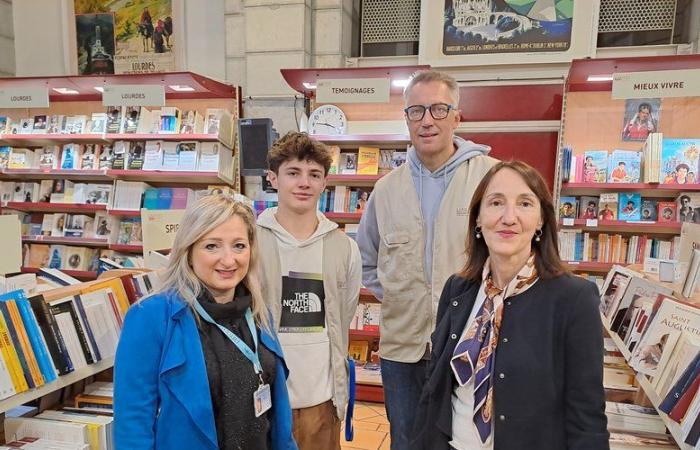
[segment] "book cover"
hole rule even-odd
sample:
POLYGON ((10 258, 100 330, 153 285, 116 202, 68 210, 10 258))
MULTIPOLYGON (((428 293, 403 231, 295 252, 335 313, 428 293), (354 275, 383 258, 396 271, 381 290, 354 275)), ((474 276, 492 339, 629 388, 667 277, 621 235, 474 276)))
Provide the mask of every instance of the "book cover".
POLYGON ((33 130, 34 119, 30 118, 23 118, 20 120, 19 127, 19 134, 31 134, 33 130))
POLYGON ((116 141, 113 147, 112 166, 111 168, 115 170, 122 170, 126 169, 126 160, 127 156, 129 143, 124 141, 116 141))
POLYGON ((205 126, 206 134, 211 134, 218 135, 220 130, 220 122, 224 114, 224 110, 216 108, 208 108, 205 113, 206 117, 205 126))
POLYGON ((12 148, 8 146, 0 146, 0 169, 3 169, 8 167, 12 148))
POLYGON ((61 269, 63 265, 64 246, 58 245, 51 245, 49 252, 49 262, 48 267, 55 269, 61 269))
POLYGON ((80 168, 84 170, 91 170, 98 169, 99 166, 98 161, 99 146, 95 144, 87 144, 83 146, 83 151, 81 157, 80 168))
POLYGON ((619 205, 618 220, 637 221, 641 219, 641 195, 637 193, 620 192, 619 195, 619 205))
POLYGON ((108 205, 110 197, 113 186, 109 184, 93 184, 91 183, 87 185, 86 199, 85 203, 90 204, 101 204, 108 205))
POLYGON ((177 144, 178 162, 177 170, 186 171, 195 171, 197 168, 197 156, 198 142, 181 142, 177 144))
POLYGON ((617 305, 624 294, 630 282, 633 278, 640 278, 643 276, 639 273, 618 265, 613 265, 607 275, 601 291, 600 311, 604 316, 608 317, 612 316, 611 310, 613 306, 617 305))
POLYGON ((106 110, 106 132, 112 134, 116 134, 121 132, 122 106, 109 106, 106 110))
POLYGON ((406 162, 407 155, 407 151, 397 151, 399 150, 392 152, 392 166, 391 164, 392 169, 398 168, 406 162))
POLYGON ((328 147, 330 153, 332 157, 332 161, 328 173, 329 175, 336 174, 340 173, 339 167, 340 153, 340 147, 336 145, 333 145, 328 147))
POLYGON ((657 211, 658 206, 658 202, 654 200, 643 199, 641 203, 641 220, 646 221, 657 221, 658 216, 657 211))
POLYGON ((576 197, 566 196, 560 197, 559 218, 562 219, 575 219, 577 216, 577 201, 576 197))
POLYGON ((636 151, 618 150, 614 150, 609 157, 609 173, 608 182, 615 183, 639 183, 641 172, 641 153, 636 151))
POLYGON ((25 353, 25 348, 22 344, 21 337, 15 323, 12 318, 8 302, 0 301, 0 311, 7 326, 12 344, 17 354, 23 374, 27 384, 30 389, 37 387, 36 381, 31 372, 29 356, 25 353))
POLYGON ((673 222, 677 221, 677 206, 675 202, 659 201, 657 208, 657 221, 664 223, 673 222))
POLYGON ((584 183, 605 183, 608 178, 608 152, 605 150, 589 150, 584 153, 583 178, 584 183))
POLYGON ((369 342, 365 340, 351 340, 349 344, 348 354, 351 358, 357 362, 367 362, 369 354, 369 342))
POLYGON ((25 362, 20 360, 19 352, 15 346, 11 330, 5 319, 5 315, 0 305, 0 350, 10 372, 11 378, 16 392, 24 392, 30 388, 29 384, 25 376, 24 367, 25 362))
POLYGON ((616 220, 618 211, 618 193, 601 193, 598 206, 599 206, 599 211, 598 216, 599 220, 616 220))
POLYGON ((393 169, 392 162, 392 158, 394 151, 393 149, 380 149, 379 156, 379 165, 378 170, 379 174, 385 174, 389 172, 393 169))
POLYGON ((45 383, 51 382, 57 378, 57 372, 50 357, 47 345, 39 327, 38 323, 28 300, 22 291, 18 291, 21 293, 16 296, 16 302, 19 313, 37 361, 39 369, 45 383))
POLYGON ((106 169, 113 169, 112 164, 114 156, 113 146, 108 144, 104 144, 106 145, 102 145, 99 155, 99 164, 98 168, 101 170, 106 169))
POLYGON ((63 148, 60 167, 62 169, 80 169, 80 158, 81 156, 79 150, 80 146, 76 144, 65 144, 63 148))
POLYGON ((111 234, 110 217, 106 211, 98 211, 95 215, 95 225, 94 238, 108 238, 111 234))
POLYGON ((360 146, 358 150, 357 170, 357 174, 364 175, 378 175, 379 153, 379 148, 375 147, 368 147, 360 146))
POLYGON ((340 174, 349 174, 354 175, 357 171, 357 153, 341 152, 339 162, 340 160, 340 174))
POLYGON ((700 145, 700 139, 675 139, 663 138, 662 143, 661 166, 659 176, 659 183, 668 184, 698 184, 698 161, 700 145))
POLYGON ((163 165, 163 153, 161 141, 146 141, 145 148, 145 152, 143 164, 143 170, 160 170, 163 165))
POLYGON ((144 162, 145 142, 141 141, 133 141, 135 142, 130 142, 129 147, 127 161, 128 159, 128 170, 139 170, 143 169, 144 162))
POLYGON ((34 118, 32 133, 36 134, 47 134, 47 115, 35 115, 34 118))
POLYGON ((140 114, 142 108, 139 106, 126 106, 124 112, 124 121, 122 129, 124 133, 136 133, 139 123, 140 114))
POLYGON ((52 145, 38 149, 39 154, 38 161, 38 165, 40 169, 56 169, 58 166, 58 158, 60 151, 58 146, 52 145))
POLYGON ((107 121, 107 113, 93 113, 91 116, 90 126, 89 133, 94 134, 101 134, 106 133, 107 121))
POLYGON ((68 297, 48 303, 49 308, 59 325, 64 336, 70 341, 74 342, 75 355, 69 346, 69 351, 71 351, 71 358, 76 366, 76 370, 86 364, 92 364, 97 361, 94 360, 88 342, 87 337, 76 312, 72 297, 68 297), (77 361, 74 356, 78 358, 77 361))
POLYGON ((66 214, 65 226, 63 231, 63 235, 67 237, 84 237, 84 225, 86 216, 77 214, 66 214))
POLYGON ((53 315, 50 313, 48 305, 41 294, 29 298, 29 303, 34 313, 39 328, 40 328, 46 342, 47 348, 55 367, 60 375, 64 375, 73 371, 73 366, 60 330, 53 315))
POLYGON ((66 120, 66 116, 62 115, 51 115, 48 120, 47 133, 52 134, 60 134, 65 132, 66 120))
POLYGON ((598 219, 598 209, 599 197, 586 196, 582 196, 579 201, 579 219, 598 219))

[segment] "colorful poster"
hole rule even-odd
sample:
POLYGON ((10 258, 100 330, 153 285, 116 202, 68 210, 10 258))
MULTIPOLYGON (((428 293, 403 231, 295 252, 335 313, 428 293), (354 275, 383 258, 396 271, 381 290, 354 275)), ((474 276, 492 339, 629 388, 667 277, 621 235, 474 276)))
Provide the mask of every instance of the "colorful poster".
POLYGON ((502 53, 563 52, 568 51, 571 45, 574 0, 445 0, 443 38, 443 55, 477 55, 502 53))
POLYGON ((76 19, 76 30, 79 74, 114 73, 118 74, 166 72, 176 70, 175 64, 172 11, 172 0, 74 0, 76 19))

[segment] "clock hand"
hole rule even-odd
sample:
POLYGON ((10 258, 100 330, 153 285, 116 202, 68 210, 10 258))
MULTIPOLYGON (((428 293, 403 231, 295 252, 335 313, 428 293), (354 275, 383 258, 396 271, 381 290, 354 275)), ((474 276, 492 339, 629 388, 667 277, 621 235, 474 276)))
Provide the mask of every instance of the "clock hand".
POLYGON ((325 122, 317 122, 317 124, 321 125, 325 125, 330 127, 334 129, 336 129, 338 128, 334 126, 329 123, 325 122))

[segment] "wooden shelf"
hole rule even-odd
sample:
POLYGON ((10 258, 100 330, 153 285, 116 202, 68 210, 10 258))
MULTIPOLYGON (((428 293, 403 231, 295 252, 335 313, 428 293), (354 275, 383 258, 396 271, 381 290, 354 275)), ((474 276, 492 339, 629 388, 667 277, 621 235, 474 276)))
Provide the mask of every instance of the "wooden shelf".
POLYGON ((58 244, 75 245, 93 247, 108 247, 108 239, 94 239, 78 237, 63 237, 41 236, 22 236, 22 242, 53 244, 58 244))
POLYGON ((19 179, 68 179, 80 181, 100 181, 111 182, 112 180, 107 174, 107 170, 51 169, 3 169, 0 173, 0 179, 16 180, 19 179))
POLYGON ((632 191, 640 193, 642 197, 654 197, 675 198, 678 193, 688 191, 700 191, 700 184, 686 185, 681 185, 650 183, 561 183, 561 194, 589 195, 598 196, 601 191, 608 192, 619 192, 632 191))
POLYGON ((361 219, 362 213, 344 213, 328 212, 323 213, 328 219, 336 222, 349 223, 359 223, 360 219, 361 219))
POLYGON ((153 133, 147 134, 125 133, 119 134, 106 134, 105 136, 107 140, 112 141, 121 141, 119 140, 130 141, 158 140, 169 141, 201 141, 214 142, 220 140, 219 135, 213 134, 190 134, 168 133, 153 133))
POLYGON ((119 180, 164 183, 172 182, 177 183, 202 184, 222 184, 227 183, 219 177, 217 172, 187 171, 133 170, 125 170, 111 169, 107 171, 109 177, 119 180))
POLYGON ((380 338, 379 331, 377 331, 359 330, 355 329, 350 329, 349 332, 350 337, 367 337, 380 338))
MULTIPOLYGON (((670 419, 664 412, 659 410, 658 408, 662 400, 658 395, 645 375, 637 373, 636 378, 639 384, 657 411, 659 416, 662 420, 681 450, 692 450, 694 447, 684 443, 684 436, 678 423, 670 419)), ((606 331, 618 348, 627 362, 630 360, 630 353, 618 335, 610 330, 609 324, 605 317, 601 316, 602 323, 606 331)))
POLYGON ((357 381, 356 386, 356 400, 359 401, 371 402, 380 403, 384 403, 384 398, 383 387, 378 385, 363 384, 357 381))
MULTIPOLYGON (((88 280, 93 280, 97 278, 97 271, 78 271, 76 270, 58 269, 65 274, 83 281, 88 280)), ((20 272, 27 273, 38 273, 40 269, 32 267, 22 267, 20 272)))
POLYGON ((20 211, 33 212, 55 212, 78 213, 88 214, 88 213, 106 210, 106 205, 102 204, 85 204, 63 203, 30 202, 8 202, 6 208, 20 211))
POLYGON ((0 134, 0 143, 15 147, 39 147, 49 145, 59 145, 71 143, 85 144, 92 143, 106 143, 109 141, 104 134, 0 134))
POLYGON ((568 265, 571 270, 578 271, 603 272, 608 272, 613 265, 617 264, 618 265, 625 266, 628 264, 620 263, 612 263, 590 262, 564 261, 568 265))
POLYGON ((401 145, 403 146, 410 143, 410 136, 402 134, 355 134, 351 135, 310 135, 311 138, 329 144, 349 147, 367 144, 382 147, 391 148, 392 146, 401 145))
POLYGON ((588 230, 609 231, 620 231, 632 233, 636 233, 644 231, 651 233, 679 234, 681 229, 681 222, 655 222, 635 221, 597 220, 597 226, 590 226, 586 225, 587 219, 574 219, 574 226, 564 225, 560 219, 560 229, 563 230, 580 228, 588 230))
POLYGON ((330 186, 346 185, 347 186, 372 186, 385 174, 371 175, 348 175, 336 174, 334 175, 329 175, 327 178, 327 185, 330 186))
POLYGON ((115 210, 111 209, 107 211, 109 215, 117 216, 130 217, 140 217, 142 211, 138 210, 115 210))
POLYGON ((60 376, 55 380, 40 387, 20 393, 0 401, 0 413, 4 413, 11 409, 37 399, 43 396, 61 389, 86 378, 113 367, 114 363, 114 357, 109 357, 98 362, 76 370, 63 376, 60 376))
POLYGON ((374 303, 379 303, 379 302, 372 292, 368 289, 363 287, 360 291, 360 301, 374 303))
POLYGON ((109 249, 111 250, 129 253, 143 253, 143 245, 117 244, 109 244, 109 249))

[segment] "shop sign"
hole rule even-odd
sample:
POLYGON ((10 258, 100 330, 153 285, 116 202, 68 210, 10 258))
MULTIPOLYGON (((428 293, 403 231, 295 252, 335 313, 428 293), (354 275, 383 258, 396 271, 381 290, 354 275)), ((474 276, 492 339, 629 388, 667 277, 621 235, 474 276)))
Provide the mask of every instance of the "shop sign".
POLYGON ((390 78, 367 78, 365 79, 321 79, 317 80, 316 99, 317 103, 388 103, 390 98, 390 78))
POLYGON ((165 106, 165 93, 163 85, 111 85, 104 87, 104 91, 102 97, 104 106, 165 106))
POLYGON ((612 99, 627 99, 700 96, 700 69, 690 69, 688 70, 676 70, 618 73, 613 74, 612 99))
POLYGON ((49 96, 47 87, 31 87, 27 88, 14 88, 0 89, 0 108, 47 108, 49 105, 49 96))

